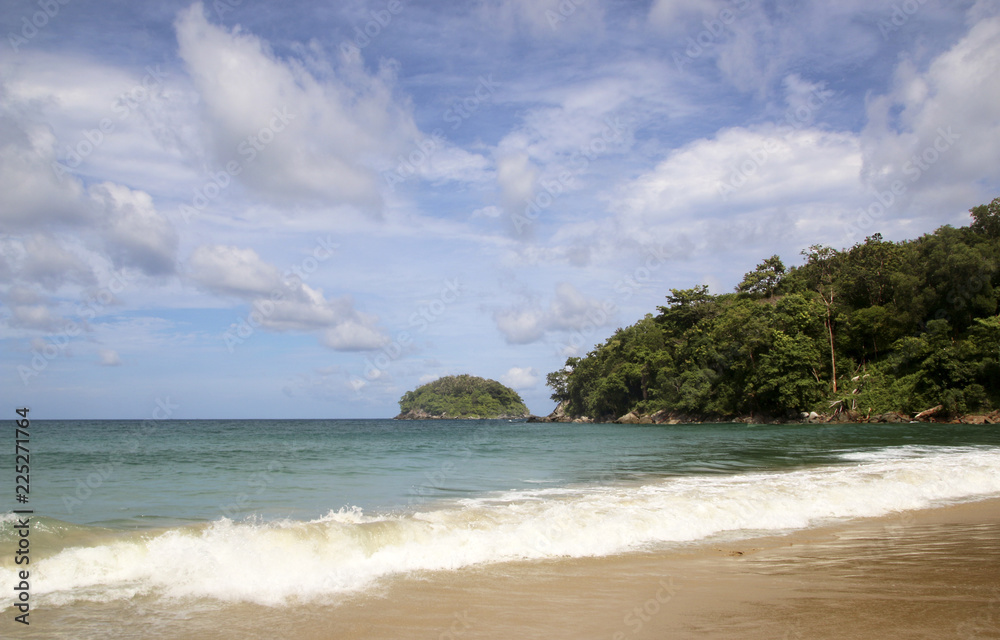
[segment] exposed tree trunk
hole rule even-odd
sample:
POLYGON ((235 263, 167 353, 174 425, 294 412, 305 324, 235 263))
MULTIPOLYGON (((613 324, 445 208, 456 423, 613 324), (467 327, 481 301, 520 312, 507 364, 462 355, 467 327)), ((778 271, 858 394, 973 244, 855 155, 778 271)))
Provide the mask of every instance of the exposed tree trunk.
POLYGON ((828 331, 831 354, 832 388, 833 392, 837 394, 837 379, 835 359, 834 337, 832 315, 832 306, 834 294, 831 288, 829 301, 822 294, 820 295, 827 307, 827 316, 825 324, 828 331))

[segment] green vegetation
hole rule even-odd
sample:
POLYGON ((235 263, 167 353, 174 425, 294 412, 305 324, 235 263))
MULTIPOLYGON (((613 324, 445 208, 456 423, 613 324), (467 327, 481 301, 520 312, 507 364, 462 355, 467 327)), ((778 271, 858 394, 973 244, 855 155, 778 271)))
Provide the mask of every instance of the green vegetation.
POLYGON ((443 377, 404 394, 399 402, 401 413, 398 418, 501 418, 527 417, 530 413, 520 397, 515 391, 494 380, 467 375, 443 377))
POLYGON ((553 399, 564 404, 567 415, 601 418, 630 412, 651 413, 661 410, 720 417, 763 414, 778 417, 801 411, 853 410, 859 413, 915 412, 939 405, 950 415, 1000 408, 1000 202, 999 198, 972 209, 973 225, 957 229, 947 226, 915 240, 893 243, 876 234, 844 251, 816 245, 804 252, 805 264, 787 270, 777 255, 767 259, 745 277, 734 293, 711 296, 705 286, 671 291, 666 304, 633 325, 619 330, 583 358, 569 358, 564 369, 548 375, 553 399))

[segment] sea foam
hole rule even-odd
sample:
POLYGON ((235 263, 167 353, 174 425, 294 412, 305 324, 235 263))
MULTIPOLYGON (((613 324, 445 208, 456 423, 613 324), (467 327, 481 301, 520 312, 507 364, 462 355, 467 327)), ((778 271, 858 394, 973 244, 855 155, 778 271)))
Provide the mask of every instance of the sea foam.
MULTIPOLYGON (((33 596, 54 605, 79 600, 104 601, 147 595, 172 598, 192 597, 276 605, 299 601, 335 601, 344 594, 361 591, 390 576, 420 571, 453 570, 479 564, 538 559, 598 556, 705 541, 718 536, 737 538, 804 528, 840 519, 866 517, 1000 495, 1000 449, 981 447, 939 449, 898 447, 843 455, 844 464, 777 472, 675 477, 632 485, 560 487, 494 493, 479 498, 424 505, 424 510, 410 513, 367 514, 356 508, 339 509, 313 521, 234 522, 225 518, 203 526, 133 534, 89 546, 69 548, 33 563, 33 596)), ((14 567, 0 567, 0 584, 11 583, 14 567)))

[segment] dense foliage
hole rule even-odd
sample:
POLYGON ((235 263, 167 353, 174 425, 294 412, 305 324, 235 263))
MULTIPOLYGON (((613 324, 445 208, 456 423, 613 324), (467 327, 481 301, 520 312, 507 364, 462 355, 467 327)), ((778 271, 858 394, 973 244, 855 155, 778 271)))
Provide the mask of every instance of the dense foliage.
POLYGON ((651 413, 662 409, 718 417, 760 414, 776 416, 806 410, 828 411, 848 408, 857 412, 920 411, 940 404, 951 415, 1000 407, 1000 202, 999 198, 971 210, 973 225, 957 229, 947 226, 915 240, 893 243, 876 234, 844 251, 816 245, 803 252, 805 264, 787 270, 777 255, 767 259, 746 276, 733 294, 711 295, 705 286, 684 290, 672 289, 665 305, 630 327, 620 329, 582 358, 569 358, 564 369, 548 375, 553 399, 565 403, 567 414, 596 417, 619 416, 631 410, 651 413))
POLYGON ((399 401, 401 412, 405 414, 411 411, 423 412, 432 416, 446 416, 452 418, 488 418, 522 416, 528 416, 529 412, 519 395, 515 391, 496 381, 468 375, 447 376, 421 386, 414 390, 406 392, 399 401))

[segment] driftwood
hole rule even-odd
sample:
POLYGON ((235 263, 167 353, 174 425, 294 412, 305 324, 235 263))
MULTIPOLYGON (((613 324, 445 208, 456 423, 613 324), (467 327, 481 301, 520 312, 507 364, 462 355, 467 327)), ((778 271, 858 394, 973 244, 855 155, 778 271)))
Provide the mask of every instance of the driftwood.
POLYGON ((918 420, 929 417, 934 415, 943 409, 943 405, 938 405, 934 407, 923 411, 918 413, 914 417, 914 419, 918 420))

